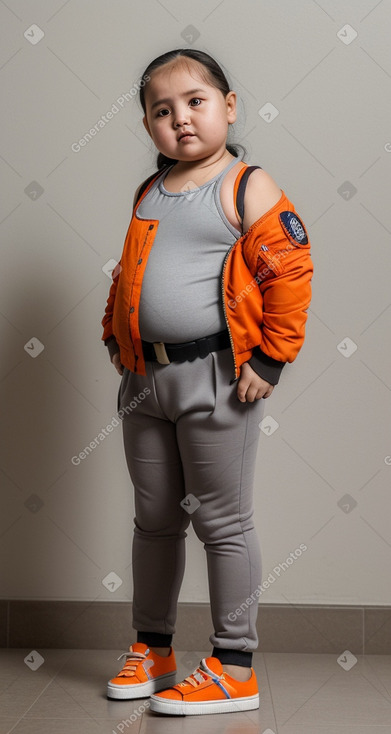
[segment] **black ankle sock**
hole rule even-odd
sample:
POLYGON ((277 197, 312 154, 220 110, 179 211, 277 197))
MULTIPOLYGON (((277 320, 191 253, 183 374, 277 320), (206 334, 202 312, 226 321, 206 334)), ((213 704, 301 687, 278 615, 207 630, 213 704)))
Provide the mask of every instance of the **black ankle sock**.
POLYGON ((172 635, 168 634, 159 633, 144 631, 137 631, 137 641, 153 647, 170 647, 172 643, 172 635))
POLYGON ((231 665, 237 665, 250 668, 252 667, 252 652, 243 651, 231 649, 218 648, 214 647, 213 649, 212 656, 218 658, 222 664, 231 665))

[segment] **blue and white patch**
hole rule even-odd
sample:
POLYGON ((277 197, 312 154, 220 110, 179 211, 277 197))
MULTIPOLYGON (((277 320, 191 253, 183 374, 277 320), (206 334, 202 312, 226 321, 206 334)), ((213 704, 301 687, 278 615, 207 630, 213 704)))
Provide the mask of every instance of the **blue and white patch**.
POLYGON ((304 225, 299 217, 296 213, 289 211, 284 211, 279 214, 280 222, 285 232, 294 243, 300 246, 308 244, 308 237, 304 225))

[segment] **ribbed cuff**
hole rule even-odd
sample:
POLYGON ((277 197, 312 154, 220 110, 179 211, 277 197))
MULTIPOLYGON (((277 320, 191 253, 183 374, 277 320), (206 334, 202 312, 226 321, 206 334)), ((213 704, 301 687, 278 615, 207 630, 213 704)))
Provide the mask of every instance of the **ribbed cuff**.
POLYGON ((252 356, 248 361, 253 370, 263 379, 273 385, 278 384, 281 372, 286 363, 278 361, 265 354, 259 347, 255 347, 252 356))
POLYGON ((105 345, 108 349, 110 358, 111 361, 115 353, 119 352, 120 350, 118 344, 114 335, 113 335, 104 340, 105 345))

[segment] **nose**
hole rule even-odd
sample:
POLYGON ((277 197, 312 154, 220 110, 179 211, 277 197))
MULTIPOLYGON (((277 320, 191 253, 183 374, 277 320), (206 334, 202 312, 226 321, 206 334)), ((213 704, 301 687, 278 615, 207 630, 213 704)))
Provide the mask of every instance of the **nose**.
POLYGON ((174 127, 181 127, 186 124, 189 124, 189 111, 188 107, 184 107, 186 108, 181 108, 175 111, 174 118, 174 127))

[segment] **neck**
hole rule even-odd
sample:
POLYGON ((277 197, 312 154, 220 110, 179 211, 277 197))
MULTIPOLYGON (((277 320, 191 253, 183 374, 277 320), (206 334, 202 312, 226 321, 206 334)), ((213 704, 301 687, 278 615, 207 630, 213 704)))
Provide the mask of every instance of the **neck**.
POLYGON ((220 170, 232 160, 234 157, 224 146, 224 148, 205 158, 194 161, 178 161, 174 166, 175 172, 179 175, 183 173, 190 176, 193 171, 207 178, 211 178, 220 168, 220 170))

